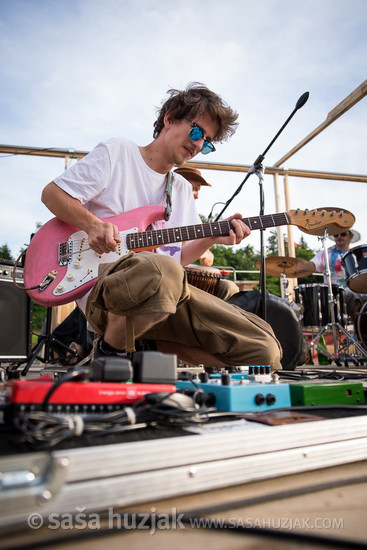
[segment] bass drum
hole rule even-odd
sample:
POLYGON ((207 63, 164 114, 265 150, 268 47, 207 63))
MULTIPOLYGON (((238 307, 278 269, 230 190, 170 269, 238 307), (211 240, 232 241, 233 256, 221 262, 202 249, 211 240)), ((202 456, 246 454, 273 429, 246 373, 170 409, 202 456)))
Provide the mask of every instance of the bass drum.
MULTIPOLYGON (((266 308, 267 312, 266 319, 272 328, 283 349, 283 355, 281 362, 283 369, 288 370, 293 370, 299 365, 304 365, 306 358, 306 347, 303 335, 301 317, 301 307, 293 302, 291 303, 286 300, 281 298, 266 291, 266 308)), ((234 295, 227 301, 247 311, 260 315, 261 311, 262 301, 261 293, 257 290, 239 292, 234 295)))
POLYGON ((367 350, 367 301, 362 307, 360 311, 357 313, 355 323, 355 331, 359 342, 362 347, 367 350))
MULTIPOLYGON (((303 326, 304 330, 313 332, 329 324, 332 320, 328 300, 328 286, 325 284, 302 284, 294 288, 295 294, 295 301, 301 305, 303 313, 303 326)), ((344 299, 344 288, 333 284, 332 289, 334 304, 334 313, 336 322, 345 328, 347 317, 346 306, 344 299)))

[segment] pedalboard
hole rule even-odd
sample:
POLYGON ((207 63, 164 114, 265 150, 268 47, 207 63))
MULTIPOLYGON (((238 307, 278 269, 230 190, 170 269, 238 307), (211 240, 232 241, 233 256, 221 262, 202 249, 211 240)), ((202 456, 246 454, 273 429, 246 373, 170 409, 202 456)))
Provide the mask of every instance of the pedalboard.
POLYGON ((221 375, 208 375, 203 372, 201 376, 195 377, 191 380, 179 380, 177 383, 177 390, 186 391, 196 389, 204 392, 215 408, 221 412, 259 412, 282 408, 287 408, 291 406, 290 389, 288 383, 279 383, 276 376, 273 376, 268 368, 258 367, 248 370, 248 373, 225 373, 221 375))

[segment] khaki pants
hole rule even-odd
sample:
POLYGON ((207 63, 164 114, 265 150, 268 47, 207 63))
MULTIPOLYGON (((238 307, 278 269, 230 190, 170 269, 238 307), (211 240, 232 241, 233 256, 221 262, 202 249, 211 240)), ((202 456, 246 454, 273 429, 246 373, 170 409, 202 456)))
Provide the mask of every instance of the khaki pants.
POLYGON ((245 311, 187 283, 187 276, 183 267, 170 257, 149 252, 131 253, 114 263, 100 265, 99 278, 88 299, 86 311, 86 318, 97 334, 104 334, 107 321, 107 312, 128 317, 152 313, 167 313, 169 317, 144 334, 143 338, 154 340, 164 340, 202 349, 214 355, 224 363, 231 366, 252 365, 270 365, 274 369, 281 369, 281 347, 270 325, 254 314, 245 311))
POLYGON ((235 282, 231 280, 227 279, 219 279, 217 286, 214 292, 214 295, 224 300, 228 300, 230 297, 239 292, 239 288, 235 282))

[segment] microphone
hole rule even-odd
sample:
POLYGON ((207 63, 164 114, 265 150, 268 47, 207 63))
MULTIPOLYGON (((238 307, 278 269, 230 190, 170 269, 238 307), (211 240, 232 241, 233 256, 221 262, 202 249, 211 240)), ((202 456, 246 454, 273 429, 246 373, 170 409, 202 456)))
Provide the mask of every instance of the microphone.
POLYGON ((303 107, 307 101, 309 97, 309 92, 305 92, 298 100, 296 104, 295 109, 297 110, 303 107))

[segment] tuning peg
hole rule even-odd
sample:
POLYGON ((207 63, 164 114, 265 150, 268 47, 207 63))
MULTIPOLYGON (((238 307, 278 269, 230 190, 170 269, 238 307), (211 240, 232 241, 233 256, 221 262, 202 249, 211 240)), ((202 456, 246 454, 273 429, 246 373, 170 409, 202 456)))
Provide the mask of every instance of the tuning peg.
POLYGON ((339 217, 343 217, 344 212, 342 209, 339 214, 339 217))
POLYGON ((312 214, 314 217, 317 213, 317 211, 315 208, 312 212, 312 214))

